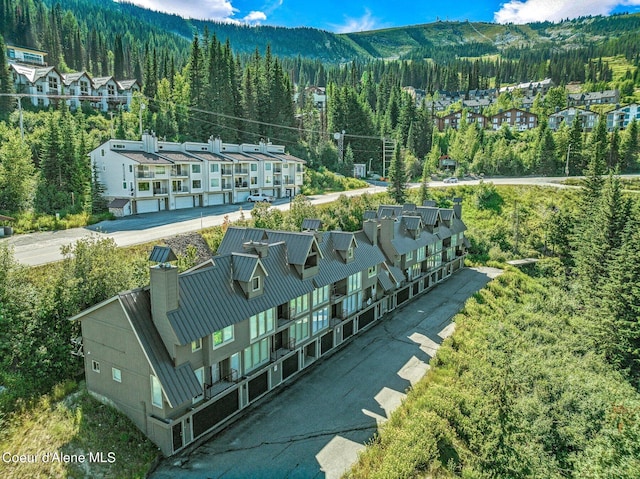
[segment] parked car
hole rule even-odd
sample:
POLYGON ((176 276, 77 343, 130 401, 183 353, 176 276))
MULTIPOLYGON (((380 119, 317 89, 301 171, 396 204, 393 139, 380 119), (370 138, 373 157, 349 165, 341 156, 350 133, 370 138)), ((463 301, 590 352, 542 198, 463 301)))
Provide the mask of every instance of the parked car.
POLYGON ((442 181, 445 183, 458 183, 458 179, 455 177, 448 177, 450 178, 446 178, 442 181))
POLYGON ((274 201, 274 198, 275 197, 259 193, 261 194, 257 194, 249 195, 247 199, 250 202, 270 202, 274 201))

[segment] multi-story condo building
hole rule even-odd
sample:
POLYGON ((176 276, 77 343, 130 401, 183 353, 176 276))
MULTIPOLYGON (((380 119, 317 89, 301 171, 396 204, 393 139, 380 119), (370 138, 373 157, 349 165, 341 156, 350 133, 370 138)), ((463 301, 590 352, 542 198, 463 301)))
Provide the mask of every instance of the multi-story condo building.
POLYGON ((592 131, 598 121, 599 115, 591 110, 572 107, 557 111, 549 116, 548 123, 549 128, 554 131, 558 130, 563 123, 571 125, 577 115, 580 118, 584 131, 592 131))
POLYGON ((490 118, 491 123, 493 130, 498 130, 505 123, 511 128, 520 131, 536 128, 538 124, 537 117, 538 116, 528 111, 514 108, 508 110, 502 111, 490 118))
POLYGON ((568 94, 567 97, 567 103, 569 107, 576 106, 586 106, 602 104, 617 104, 620 100, 620 91, 616 89, 612 90, 606 90, 595 92, 568 94))
POLYGON ((399 306, 424 293, 462 267, 466 251, 460 201, 455 200, 453 209, 409 205, 384 207, 366 213, 362 231, 319 231, 319 220, 304 220, 302 233, 229 227, 215 257, 181 275, 171 263, 175 256, 169 248, 156 247, 151 255, 150 286, 121 293, 71 318, 80 322, 82 334, 78 354, 83 356, 87 388, 96 397, 125 413, 167 456, 175 453, 195 441, 224 427, 239 412, 341 346, 399 306))
POLYGON ((287 154, 283 146, 274 145, 262 142, 258 144, 228 144, 212 137, 207 143, 186 142, 180 143, 159 141, 153 133, 144 132, 141 141, 109 140, 90 152, 91 162, 105 190, 104 195, 110 202, 115 214, 125 215, 195 207, 244 202, 251 193, 261 193, 277 197, 291 197, 299 194, 303 183, 305 161, 287 154))
POLYGON ((47 66, 45 59, 47 52, 34 49, 7 44, 6 47, 6 55, 9 63, 18 63, 41 66, 47 66))
POLYGON ((51 66, 28 65, 17 63, 10 63, 9 66, 12 73, 15 92, 19 94, 25 94, 29 95, 29 100, 34 106, 47 107, 55 100, 50 97, 55 96, 62 95, 62 76, 55 67, 51 66))
POLYGON ((626 129, 633 119, 640 123, 640 105, 633 103, 616 109, 607 113, 607 127, 608 131, 612 131, 616 128, 621 129, 626 129))
MULTIPOLYGON (((456 130, 458 129, 462 118, 462 112, 458 111, 459 112, 453 112, 442 117, 436 117, 434 121, 439 131, 443 131, 449 127, 456 130)), ((490 125, 489 118, 481 114, 470 111, 467 111, 466 116, 466 120, 468 124, 477 124, 481 128, 486 128, 490 125)))

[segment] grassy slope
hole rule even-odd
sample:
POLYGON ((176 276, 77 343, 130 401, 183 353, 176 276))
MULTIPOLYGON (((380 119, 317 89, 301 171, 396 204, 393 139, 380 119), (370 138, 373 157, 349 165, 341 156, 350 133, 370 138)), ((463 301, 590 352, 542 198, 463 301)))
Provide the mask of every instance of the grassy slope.
POLYGON ((586 344, 569 295, 543 280, 533 279, 521 272, 510 269, 467 302, 463 311, 455 317, 456 331, 439 350, 426 377, 415 387, 346 477, 351 478, 474 477, 636 477, 640 468, 640 447, 637 443, 640 395, 596 356, 586 344))

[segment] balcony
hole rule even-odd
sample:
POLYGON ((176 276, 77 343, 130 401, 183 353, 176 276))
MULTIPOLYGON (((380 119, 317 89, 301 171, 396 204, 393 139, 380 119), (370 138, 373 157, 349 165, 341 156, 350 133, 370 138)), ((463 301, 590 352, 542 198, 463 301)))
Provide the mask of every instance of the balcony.
POLYGON ((223 167, 221 171, 221 174, 224 176, 232 176, 233 172, 232 168, 230 167, 223 167))
POLYGON ((154 172, 146 171, 137 171, 136 177, 140 179, 144 179, 155 178, 155 176, 154 172))
POLYGON ((282 173, 282 167, 278 166, 279 167, 274 167, 273 171, 275 174, 279 174, 282 173))
POLYGON ((247 188, 249 187, 248 182, 244 181, 245 182, 236 182, 235 184, 235 188, 247 188))
POLYGON ((189 193, 190 191, 188 186, 179 186, 177 187, 173 187, 172 190, 173 193, 189 193))
POLYGON ((248 168, 240 168, 236 167, 234 171, 236 175, 248 175, 249 173, 248 168))
POLYGON ((171 176, 178 177, 188 177, 188 168, 172 167, 171 172, 171 176))
POLYGON ((282 186, 282 181, 280 180, 274 180, 273 185, 276 186, 282 186))
POLYGON ((277 360, 285 356, 295 349, 296 343, 294 338, 290 338, 281 345, 281 346, 276 349, 271 350, 270 358, 272 362, 277 360))
POLYGON ((233 189, 232 186, 232 184, 230 183, 223 182, 221 187, 223 191, 229 191, 233 189))
POLYGON ((153 190, 153 194, 156 195, 166 195, 168 194, 168 190, 166 187, 162 187, 160 188, 154 188, 153 190))
POLYGON ((239 376, 238 371, 234 369, 230 369, 229 373, 215 383, 205 385, 205 400, 210 399, 236 384, 239 380, 239 376))

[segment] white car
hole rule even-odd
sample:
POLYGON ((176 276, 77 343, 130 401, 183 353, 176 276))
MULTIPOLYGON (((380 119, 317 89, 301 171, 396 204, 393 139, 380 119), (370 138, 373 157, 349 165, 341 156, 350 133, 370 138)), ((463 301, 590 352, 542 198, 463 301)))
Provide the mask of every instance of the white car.
POLYGON ((259 193, 261 194, 257 194, 249 195, 247 199, 250 202, 270 202, 274 201, 274 198, 275 197, 259 193))
POLYGON ((443 181, 443 183, 458 183, 458 179, 455 177, 448 177, 450 178, 445 178, 443 181))

